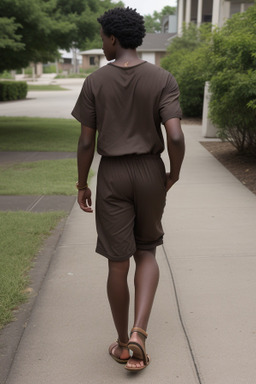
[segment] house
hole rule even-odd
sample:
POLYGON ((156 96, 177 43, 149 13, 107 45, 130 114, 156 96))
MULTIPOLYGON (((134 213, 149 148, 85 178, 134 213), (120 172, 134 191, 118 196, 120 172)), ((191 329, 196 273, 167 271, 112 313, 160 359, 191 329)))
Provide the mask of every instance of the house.
MULTIPOLYGON (((177 33, 147 33, 143 40, 143 44, 136 49, 140 58, 154 64, 160 66, 160 60, 166 53, 167 48, 171 40, 177 33)), ((90 50, 79 52, 82 57, 82 68, 85 70, 95 67, 101 67, 107 63, 107 61, 102 50, 103 49, 92 49, 90 50)))
POLYGON ((80 54, 82 57, 82 68, 83 70, 87 70, 91 68, 100 67, 101 67, 108 63, 107 62, 104 53, 102 49, 90 49, 92 50, 88 50, 80 52, 80 54))
POLYGON ((81 55, 79 54, 77 49, 74 48, 69 51, 63 50, 59 50, 59 51, 61 58, 58 63, 58 71, 69 74, 71 73, 75 73, 79 72, 79 68, 81 67, 82 59, 81 55))
POLYGON ((162 28, 161 32, 164 33, 173 33, 177 34, 177 15, 175 14, 173 15, 169 15, 163 16, 162 21, 162 28))
POLYGON ((182 33, 182 27, 184 22, 187 24, 191 22, 195 22, 199 26, 204 22, 209 22, 213 24, 213 26, 222 27, 226 19, 230 18, 234 13, 243 12, 250 6, 254 4, 252 0, 231 0, 227 1, 223 0, 177 0, 178 12, 178 34, 181 35, 182 33))
POLYGON ((160 66, 160 61, 165 55, 172 38, 177 34, 175 33, 147 33, 143 40, 143 43, 140 47, 136 48, 140 58, 149 62, 156 65, 160 66))

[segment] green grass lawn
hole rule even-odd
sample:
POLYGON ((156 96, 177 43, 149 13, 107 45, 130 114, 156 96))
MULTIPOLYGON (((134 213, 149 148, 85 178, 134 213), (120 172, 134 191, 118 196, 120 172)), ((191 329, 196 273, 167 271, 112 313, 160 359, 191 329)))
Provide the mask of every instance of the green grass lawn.
POLYGON ((80 133, 80 124, 74 119, 57 119, 18 117, 0 117, 0 150, 5 151, 62 151, 75 152, 77 148, 77 144, 80 133))
POLYGON ((54 85, 40 85, 34 84, 32 85, 28 85, 28 91, 60 91, 69 90, 66 88, 64 88, 58 85, 52 84, 54 85))
POLYGON ((0 329, 13 319, 13 310, 21 303, 27 299, 26 291, 29 285, 29 277, 28 273, 31 268, 34 257, 39 250, 46 238, 56 226, 60 219, 66 216, 66 212, 35 213, 27 212, 0 212, 0 241, 1 245, 0 254, 0 329))
POLYGON ((77 174, 76 159, 64 159, 60 160, 47 160, 35 162, 26 162, 14 164, 12 166, 0 165, 0 177, 1 181, 0 186, 0 195, 75 195, 77 191, 76 190, 75 183, 77 180, 77 174))
MULTIPOLYGON (((28 273, 31 267, 34 257, 45 239, 60 220, 66 213, 62 212, 34 213, 22 212, 0 212, 0 328, 13 319, 13 310, 27 298, 26 291, 29 285, 28 273)), ((58 151, 76 152, 78 139, 80 132, 80 125, 75 119, 56 119, 13 117, 0 117, 0 151, 58 151)), ((1 164, 0 169, 0 195, 25 195, 29 194, 40 195, 54 194, 58 195, 73 195, 77 193, 75 186, 77 175, 76 159, 65 159, 61 160, 47 160, 35 162, 27 162, 11 164, 1 164)))

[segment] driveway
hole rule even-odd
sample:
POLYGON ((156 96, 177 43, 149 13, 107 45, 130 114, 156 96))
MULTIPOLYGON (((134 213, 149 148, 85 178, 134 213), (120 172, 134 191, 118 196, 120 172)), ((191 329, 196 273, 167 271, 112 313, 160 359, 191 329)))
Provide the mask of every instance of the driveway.
MULTIPOLYGON (((27 116, 32 117, 55 118, 72 118, 71 112, 74 105, 80 92, 84 79, 60 79, 52 81, 52 83, 57 84, 68 90, 62 91, 29 91, 25 100, 12 101, 8 102, 0 102, 0 116, 27 116)), ((35 84, 40 84, 40 82, 35 82, 35 84)))

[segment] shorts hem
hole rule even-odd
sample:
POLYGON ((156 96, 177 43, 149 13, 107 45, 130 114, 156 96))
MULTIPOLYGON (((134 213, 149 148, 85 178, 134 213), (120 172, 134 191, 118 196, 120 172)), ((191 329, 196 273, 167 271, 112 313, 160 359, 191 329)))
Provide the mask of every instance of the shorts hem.
POLYGON ((159 239, 158 241, 150 243, 151 244, 136 244, 137 249, 144 250, 146 250, 154 248, 163 244, 163 238, 159 239))
POLYGON ((125 261, 129 259, 133 256, 136 251, 136 249, 132 252, 127 255, 122 257, 116 256, 112 256, 108 254, 100 248, 98 247, 96 247, 95 251, 102 256, 103 256, 109 260, 118 262, 125 261))

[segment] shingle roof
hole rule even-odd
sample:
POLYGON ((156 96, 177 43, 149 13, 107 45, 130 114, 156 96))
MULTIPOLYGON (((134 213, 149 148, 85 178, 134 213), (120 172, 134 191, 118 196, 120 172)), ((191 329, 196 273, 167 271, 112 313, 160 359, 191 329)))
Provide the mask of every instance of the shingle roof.
POLYGON ((167 48, 170 43, 172 37, 173 38, 176 34, 174 33, 147 33, 143 40, 143 44, 141 46, 137 48, 137 51, 155 51, 153 52, 160 51, 165 52, 167 48))
MULTIPOLYGON (((140 51, 147 52, 166 52, 166 50, 171 41, 172 40, 170 39, 177 35, 174 33, 147 33, 143 40, 143 44, 139 47, 138 46, 137 51, 142 52, 140 51)), ((104 53, 102 49, 93 49, 89 50, 80 52, 81 55, 104 55, 104 53)))
POLYGON ((102 55, 103 57, 104 53, 102 49, 90 49, 92 50, 88 50, 80 52, 81 55, 102 55))

